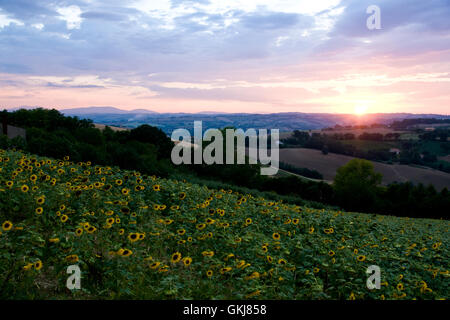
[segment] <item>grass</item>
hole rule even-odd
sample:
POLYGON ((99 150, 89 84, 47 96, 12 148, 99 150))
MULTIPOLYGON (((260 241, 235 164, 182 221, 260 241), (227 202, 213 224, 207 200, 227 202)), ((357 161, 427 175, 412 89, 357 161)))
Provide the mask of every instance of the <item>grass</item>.
POLYGON ((400 147, 400 143, 395 141, 372 141, 355 139, 353 140, 338 140, 344 144, 351 145, 355 147, 356 149, 361 151, 366 152, 373 150, 373 151, 384 150, 388 150, 391 148, 398 148, 400 147))
POLYGON ((449 270, 449 221, 401 218, 345 212, 287 204, 278 199, 266 200, 258 194, 243 193, 230 189, 213 189, 200 185, 171 179, 143 176, 135 172, 106 167, 94 167, 89 164, 43 158, 14 151, 0 151, 0 298, 7 299, 323 299, 447 299, 449 270), (82 271, 81 290, 70 291, 66 288, 67 266, 77 264, 82 271), (366 288, 367 268, 377 264, 381 269, 381 290, 370 290, 366 288))

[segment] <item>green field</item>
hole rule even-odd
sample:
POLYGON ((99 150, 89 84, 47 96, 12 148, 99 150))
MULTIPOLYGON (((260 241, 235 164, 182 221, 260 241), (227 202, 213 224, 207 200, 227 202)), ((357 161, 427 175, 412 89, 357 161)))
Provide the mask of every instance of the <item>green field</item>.
POLYGON ((321 299, 449 299, 449 222, 441 220, 412 219, 344 212, 291 205, 229 190, 216 190, 187 182, 150 177, 115 168, 92 166, 88 163, 75 164, 67 160, 53 160, 11 151, 0 151, 0 298, 6 299, 321 299), (67 266, 77 264, 82 270, 81 290, 70 291, 66 288, 67 266), (366 268, 374 264, 381 268, 381 290, 369 290, 366 286, 366 268))
POLYGON ((401 147, 401 143, 397 141, 372 141, 355 139, 353 140, 339 140, 340 143, 351 145, 355 147, 356 149, 361 151, 366 152, 373 150, 373 151, 384 150, 388 150, 391 148, 399 148, 401 147))

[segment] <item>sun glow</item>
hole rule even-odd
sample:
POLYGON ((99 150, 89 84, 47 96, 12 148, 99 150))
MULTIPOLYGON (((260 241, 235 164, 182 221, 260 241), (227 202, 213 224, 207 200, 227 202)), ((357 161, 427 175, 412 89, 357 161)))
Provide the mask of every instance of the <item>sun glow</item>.
POLYGON ((367 105, 356 105, 354 108, 354 114, 358 115, 362 115, 366 114, 368 109, 367 105))

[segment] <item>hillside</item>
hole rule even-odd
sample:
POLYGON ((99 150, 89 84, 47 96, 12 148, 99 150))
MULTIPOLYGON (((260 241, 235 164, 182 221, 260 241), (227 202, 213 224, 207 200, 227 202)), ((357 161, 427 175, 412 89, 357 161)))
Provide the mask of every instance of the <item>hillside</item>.
MULTIPOLYGON (((287 148, 285 149, 280 149, 280 161, 299 167, 305 167, 319 171, 323 175, 325 180, 333 180, 336 174, 337 169, 355 157, 337 154, 329 153, 325 155, 319 150, 304 148, 287 148)), ((450 189, 450 174, 440 171, 428 168, 424 168, 407 165, 393 164, 392 165, 374 161, 373 163, 375 170, 383 175, 383 184, 387 185, 394 182, 405 182, 410 181, 416 184, 421 183, 425 185, 432 184, 436 189, 440 190, 444 188, 450 189)))
POLYGON ((450 119, 449 115, 421 114, 399 113, 379 113, 367 115, 363 117, 352 114, 286 112, 274 113, 239 113, 217 112, 179 113, 160 113, 144 109, 125 110, 113 107, 86 107, 78 108, 64 109, 60 112, 67 116, 76 116, 87 119, 91 119, 96 123, 100 123, 111 126, 134 128, 145 123, 162 129, 165 133, 170 135, 175 129, 184 128, 192 131, 194 121, 202 121, 204 130, 211 128, 223 128, 229 126, 246 130, 250 128, 257 129, 278 129, 287 135, 294 130, 316 130, 337 125, 367 125, 373 123, 389 124, 395 121, 404 119, 431 118, 450 119))
POLYGON ((1 150, 0 155, 0 222, 2 226, 0 237, 0 295, 2 299, 47 298, 70 299, 74 298, 203 299, 448 299, 449 293, 446 283, 449 275, 449 221, 400 218, 315 209, 290 205, 228 190, 214 190, 187 182, 144 176, 135 171, 126 171, 115 168, 92 166, 87 162, 80 163, 37 157, 19 152, 1 150), (67 266, 78 264, 82 271, 81 291, 71 292, 66 289, 67 266), (366 287, 366 268, 371 265, 381 266, 381 290, 369 291, 366 287))

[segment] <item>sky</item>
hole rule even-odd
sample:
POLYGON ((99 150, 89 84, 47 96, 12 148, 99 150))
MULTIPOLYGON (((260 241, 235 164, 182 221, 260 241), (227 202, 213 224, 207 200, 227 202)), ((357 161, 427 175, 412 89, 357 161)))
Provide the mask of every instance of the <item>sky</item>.
POLYGON ((142 108, 160 112, 202 112, 206 111, 271 113, 283 112, 354 113, 401 112, 450 114, 450 0, 187 0, 0 0, 0 108, 14 108, 22 106, 39 106, 58 109, 94 106, 112 106, 127 110, 142 108), (381 29, 369 30, 366 21, 371 15, 366 9, 373 4, 380 8, 381 29))

